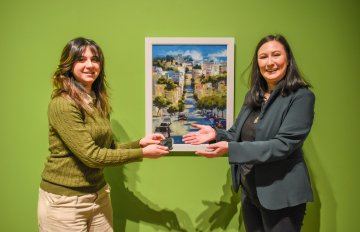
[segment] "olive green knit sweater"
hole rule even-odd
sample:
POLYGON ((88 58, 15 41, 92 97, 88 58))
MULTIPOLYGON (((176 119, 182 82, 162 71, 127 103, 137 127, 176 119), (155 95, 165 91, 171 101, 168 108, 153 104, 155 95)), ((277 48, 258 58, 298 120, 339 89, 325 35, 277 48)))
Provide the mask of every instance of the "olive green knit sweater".
POLYGON ((141 161, 143 156, 138 140, 127 144, 116 144, 114 141, 108 118, 101 117, 97 109, 93 107, 94 112, 92 116, 81 112, 74 102, 60 96, 51 100, 48 110, 49 130, 49 147, 50 155, 47 159, 42 175, 42 180, 40 186, 43 190, 60 195, 80 195, 98 191, 106 184, 103 173, 103 168, 109 166, 113 166, 133 161, 141 161))

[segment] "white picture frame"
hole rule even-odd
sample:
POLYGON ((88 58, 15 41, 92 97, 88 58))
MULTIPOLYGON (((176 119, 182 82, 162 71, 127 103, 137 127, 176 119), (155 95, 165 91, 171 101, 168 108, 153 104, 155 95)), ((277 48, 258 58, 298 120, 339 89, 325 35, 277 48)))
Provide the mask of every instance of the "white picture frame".
POLYGON ((196 123, 214 126, 224 129, 228 129, 233 125, 234 69, 234 38, 226 37, 145 37, 145 100, 146 108, 145 112, 146 134, 161 133, 172 138, 173 142, 173 151, 196 151, 205 149, 207 144, 195 145, 184 144, 180 139, 183 134, 197 130, 190 125, 196 123))

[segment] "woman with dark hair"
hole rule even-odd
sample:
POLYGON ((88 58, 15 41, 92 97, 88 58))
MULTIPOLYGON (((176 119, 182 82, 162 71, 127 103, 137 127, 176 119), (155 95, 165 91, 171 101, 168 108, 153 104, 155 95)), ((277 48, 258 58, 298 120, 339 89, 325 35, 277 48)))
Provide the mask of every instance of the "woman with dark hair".
POLYGON ((112 210, 110 196, 110 188, 104 179, 103 167, 121 165, 129 162, 140 161, 144 158, 157 158, 169 153, 168 148, 159 145, 160 141, 164 136, 160 134, 151 134, 139 140, 123 144, 115 142, 113 138, 109 120, 109 116, 111 109, 106 88, 107 86, 104 68, 104 57, 101 49, 94 41, 84 38, 77 38, 70 41, 63 49, 59 65, 53 76, 54 89, 48 109, 49 133, 49 148, 50 154, 45 164, 40 185, 38 207, 38 219, 39 231, 113 231, 112 224, 112 210))
POLYGON ((310 85, 302 77, 288 43, 282 35, 269 35, 260 40, 257 46, 253 57, 250 78, 250 89, 246 96, 240 112, 233 126, 228 131, 203 125, 193 124, 199 130, 183 136, 183 141, 188 144, 199 144, 215 140, 216 142, 208 145, 208 150, 195 152, 196 154, 211 158, 221 156, 228 152, 234 188, 236 192, 241 186, 242 194, 242 213, 246 231, 268 231, 275 232, 282 231, 291 232, 300 231, 305 213, 307 202, 314 201, 308 171, 305 163, 302 146, 313 124, 315 96, 309 89, 310 85))

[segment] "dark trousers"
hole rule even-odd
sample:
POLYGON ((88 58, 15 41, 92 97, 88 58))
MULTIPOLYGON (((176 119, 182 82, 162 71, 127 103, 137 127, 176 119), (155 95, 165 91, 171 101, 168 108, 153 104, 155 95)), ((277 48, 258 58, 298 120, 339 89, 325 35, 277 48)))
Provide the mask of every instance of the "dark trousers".
POLYGON ((290 207, 278 210, 269 210, 262 207, 257 200, 254 201, 247 196, 243 191, 242 193, 242 204, 241 208, 244 222, 245 226, 247 232, 300 232, 302 225, 306 209, 306 203, 301 204, 293 207, 290 207))

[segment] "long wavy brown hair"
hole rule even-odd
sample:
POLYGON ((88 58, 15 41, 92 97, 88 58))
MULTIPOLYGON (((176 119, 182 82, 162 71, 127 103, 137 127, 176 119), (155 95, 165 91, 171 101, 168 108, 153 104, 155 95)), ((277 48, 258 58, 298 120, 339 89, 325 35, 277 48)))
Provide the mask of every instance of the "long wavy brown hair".
POLYGON ((73 68, 76 61, 80 60, 87 47, 90 49, 94 56, 98 56, 100 67, 100 71, 99 75, 92 85, 91 89, 95 95, 95 99, 93 103, 103 117, 108 117, 111 111, 111 108, 109 102, 109 97, 107 93, 107 84, 104 66, 104 57, 101 48, 92 40, 81 37, 69 41, 63 49, 60 60, 60 62, 52 78, 54 89, 52 94, 52 98, 62 95, 74 101, 80 109, 92 116, 93 110, 86 98, 87 95, 84 86, 76 80, 73 73, 73 68))

